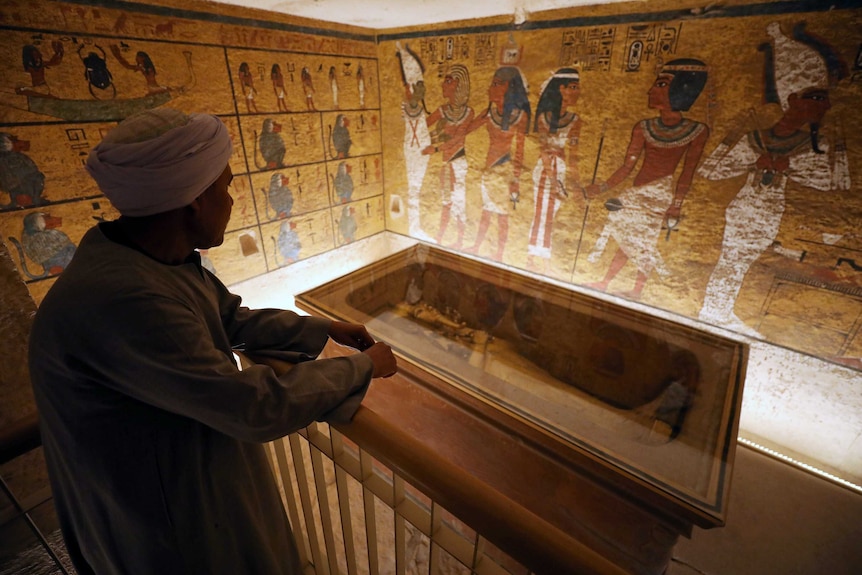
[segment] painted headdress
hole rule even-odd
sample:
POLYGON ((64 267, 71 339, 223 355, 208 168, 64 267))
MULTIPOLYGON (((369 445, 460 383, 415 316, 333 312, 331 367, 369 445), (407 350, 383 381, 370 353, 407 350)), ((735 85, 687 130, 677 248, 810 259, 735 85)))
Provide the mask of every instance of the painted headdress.
POLYGON ((424 81, 424 67, 418 56, 410 49, 409 45, 402 46, 400 42, 396 42, 396 53, 400 61, 403 82, 410 86, 415 86, 417 82, 424 81))
POLYGON ((446 74, 457 80, 458 84, 456 89, 455 96, 454 106, 460 108, 468 105, 470 94, 470 78, 468 69, 464 66, 460 64, 453 64, 446 69, 446 74))
POLYGON ((805 32, 805 23, 801 22, 794 27, 792 39, 786 36, 777 22, 772 22, 766 29, 772 40, 772 70, 768 69, 771 62, 767 61, 767 93, 774 89, 774 94, 768 94, 767 100, 779 103, 785 111, 788 107, 788 99, 790 95, 814 88, 828 89, 847 75, 847 67, 835 50, 824 41, 805 32))
POLYGON ((659 73, 671 75, 672 79, 669 89, 670 104, 672 109, 680 111, 688 111, 700 95, 707 83, 709 76, 709 68, 703 61, 692 58, 681 58, 672 60, 660 66, 659 73))
POLYGON ((540 95, 545 92, 546 89, 552 81, 557 80, 561 83, 580 82, 580 79, 578 70, 574 68, 561 68, 550 75, 542 84, 540 88, 540 95))
POLYGON ((560 91, 560 86, 571 83, 580 83, 580 77, 577 69, 568 67, 561 68, 552 73, 542 84, 536 110, 534 130, 538 130, 539 126, 539 120, 544 114, 548 114, 547 119, 551 133, 556 133, 561 112, 562 98, 560 91))

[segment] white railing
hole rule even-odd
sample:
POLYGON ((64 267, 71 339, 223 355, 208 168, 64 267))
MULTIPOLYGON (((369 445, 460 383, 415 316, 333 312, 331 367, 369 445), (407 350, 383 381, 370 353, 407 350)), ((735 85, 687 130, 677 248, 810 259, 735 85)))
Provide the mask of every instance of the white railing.
POLYGON ((320 575, 400 575, 427 574, 526 575, 530 572, 493 545, 335 429, 325 424, 314 424, 302 431, 269 444, 270 458, 297 541, 306 574, 320 575))

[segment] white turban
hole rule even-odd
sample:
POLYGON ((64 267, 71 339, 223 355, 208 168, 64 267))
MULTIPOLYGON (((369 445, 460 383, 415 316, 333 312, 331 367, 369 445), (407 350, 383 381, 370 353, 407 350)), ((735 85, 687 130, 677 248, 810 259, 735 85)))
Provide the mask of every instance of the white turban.
POLYGON ((165 212, 188 205, 218 179, 227 165, 232 152, 232 145, 226 126, 219 118, 206 114, 186 114, 172 109, 162 108, 136 114, 124 120, 116 127, 90 152, 86 165, 86 169, 112 204, 122 215, 139 217, 165 212))

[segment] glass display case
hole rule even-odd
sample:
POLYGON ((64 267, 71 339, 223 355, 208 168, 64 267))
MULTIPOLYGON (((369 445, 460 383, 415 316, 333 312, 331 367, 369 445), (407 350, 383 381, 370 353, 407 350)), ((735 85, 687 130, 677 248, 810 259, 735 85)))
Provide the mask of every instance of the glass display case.
POLYGON ((656 317, 429 246, 417 245, 296 297, 297 306, 311 313, 364 324, 375 338, 387 342, 403 358, 495 408, 537 428, 552 441, 587 454, 607 468, 657 492, 714 525, 723 524, 748 351, 742 343, 656 317))

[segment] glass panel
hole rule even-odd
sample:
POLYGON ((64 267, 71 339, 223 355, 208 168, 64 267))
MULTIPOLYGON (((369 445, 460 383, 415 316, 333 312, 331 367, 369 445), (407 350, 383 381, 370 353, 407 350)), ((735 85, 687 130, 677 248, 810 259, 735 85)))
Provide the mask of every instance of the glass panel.
POLYGON ((747 348, 744 344, 617 305, 421 244, 296 297, 297 304, 307 311, 365 324, 374 336, 385 341, 408 360, 503 411, 537 425, 564 444, 591 453, 615 469, 648 482, 673 499, 715 515, 722 514, 729 476, 727 456, 735 439, 747 348))

